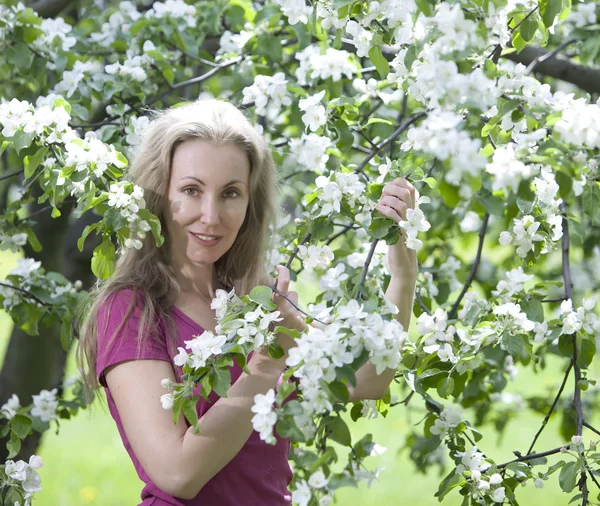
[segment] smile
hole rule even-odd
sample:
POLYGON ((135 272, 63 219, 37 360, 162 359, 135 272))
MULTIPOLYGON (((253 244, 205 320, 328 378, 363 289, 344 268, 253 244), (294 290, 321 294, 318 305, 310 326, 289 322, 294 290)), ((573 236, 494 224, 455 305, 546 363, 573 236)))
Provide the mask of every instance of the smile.
POLYGON ((218 243, 221 238, 220 236, 208 236, 197 234, 190 232, 190 234, 195 240, 197 242, 205 246, 212 246, 218 243))

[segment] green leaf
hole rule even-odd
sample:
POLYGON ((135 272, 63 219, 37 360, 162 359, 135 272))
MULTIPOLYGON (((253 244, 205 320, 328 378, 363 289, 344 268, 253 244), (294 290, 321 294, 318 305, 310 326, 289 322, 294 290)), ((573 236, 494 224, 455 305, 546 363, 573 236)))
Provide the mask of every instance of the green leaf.
POLYGON ((529 320, 536 322, 542 323, 544 320, 544 312, 542 302, 538 299, 530 299, 528 300, 524 300, 520 303, 523 310, 526 314, 529 320))
POLYGON ((209 379, 210 385, 215 392, 221 397, 227 397, 229 388, 231 387, 231 376, 229 370, 225 368, 212 368, 209 373, 209 379))
POLYGON ((330 382, 328 386, 331 391, 335 396, 337 400, 345 403, 349 402, 349 394, 348 389, 346 385, 340 381, 336 381, 330 382))
POLYGON ((594 339, 582 338, 580 344, 578 354, 577 363, 581 369, 587 369, 590 365, 595 355, 596 351, 596 344, 594 339))
POLYGON ((36 135, 35 132, 31 132, 27 133, 20 130, 15 133, 12 139, 13 145, 17 154, 22 150, 28 148, 31 144, 36 135))
POLYGON ((198 416, 196 406, 198 399, 197 395, 192 397, 184 399, 182 408, 185 418, 187 419, 191 426, 195 428, 195 433, 198 433, 198 416))
POLYGON ((533 15, 523 21, 519 29, 520 35, 526 42, 530 42, 533 38, 537 32, 538 24, 537 20, 534 15, 533 15))
POLYGON ((29 243, 35 252, 39 252, 42 250, 42 246, 34 232, 31 228, 32 227, 28 227, 24 230, 26 234, 27 234, 29 243))
POLYGON ((105 237, 102 243, 94 249, 91 265, 92 271, 96 277, 102 280, 107 279, 114 271, 116 267, 116 258, 115 247, 108 237, 105 237))
POLYGON ((566 463, 561 469, 559 477, 559 483, 561 488, 564 492, 569 493, 575 488, 577 476, 580 468, 580 463, 577 461, 572 461, 566 463))
POLYGON ((354 387, 356 387, 356 378, 354 370, 350 367, 351 366, 347 364, 342 367, 336 369, 336 377, 341 380, 346 379, 348 383, 354 387))
POLYGON ((556 17, 562 10, 562 0, 539 0, 538 6, 539 5, 543 23, 546 27, 550 27, 553 24, 556 17))
POLYGON ((34 173, 37 168, 42 162, 46 156, 48 152, 48 147, 43 147, 39 149, 34 155, 30 156, 26 156, 24 159, 24 174, 27 179, 32 177, 34 173))
POLYGON ((375 66, 381 78, 382 79, 386 79, 389 72, 389 64, 387 60, 383 55, 381 46, 377 45, 371 47, 368 54, 370 59, 375 66))
POLYGON ((281 41, 271 33, 267 32, 264 32, 258 36, 255 53, 266 57, 276 62, 281 62, 283 58, 283 53, 281 41))
POLYGON ((513 46, 517 49, 517 52, 520 52, 525 48, 527 44, 519 32, 517 32, 513 37, 512 42, 513 46))
POLYGON ((433 13, 435 4, 435 1, 431 2, 428 0, 416 0, 416 4, 418 8, 426 17, 430 17, 433 13))
POLYGON ((460 474, 456 473, 456 469, 454 467, 450 472, 444 479, 441 483, 435 495, 438 499, 441 502, 446 495, 454 488, 462 484, 464 480, 460 474))
POLYGON ((291 415, 303 415, 304 411, 299 401, 297 400, 292 400, 285 403, 283 407, 284 416, 291 415))
POLYGON ((63 349, 68 352, 69 351, 72 338, 72 327, 70 322, 71 321, 67 320, 62 323, 60 330, 60 341, 63 349))
POLYGON ((437 386, 437 392, 442 398, 446 399, 450 396, 454 389, 454 381, 451 376, 447 376, 440 381, 437 386))
POLYGON ((327 431, 330 437, 335 441, 345 446, 351 446, 351 436, 350 431, 346 423, 339 417, 334 417, 327 425, 327 431))
POLYGON ((262 285, 260 285, 253 288, 249 295, 250 300, 259 304, 263 305, 267 310, 273 311, 277 306, 270 298, 273 292, 272 288, 262 285))
POLYGON ((272 342, 268 347, 268 352, 270 357, 274 359, 278 359, 284 356, 285 353, 283 348, 279 343, 275 342, 272 342))
POLYGON ((415 45, 413 43, 408 49, 406 55, 405 53, 404 62, 405 66, 407 70, 407 72, 409 72, 412 66, 418 55, 417 54, 417 49, 415 45))
POLYGON ((87 237, 91 232, 100 227, 101 223, 102 222, 98 222, 91 225, 87 225, 84 229, 82 233, 82 236, 78 239, 77 244, 79 251, 83 251, 85 241, 87 237))
POLYGON ((16 456, 19 452, 21 448, 21 440, 15 432, 11 432, 10 438, 5 445, 9 452, 7 459, 11 459, 16 456))
POLYGON ((10 424, 13 432, 21 439, 23 439, 28 436, 29 433, 32 428, 32 420, 28 417, 24 415, 20 414, 16 414, 11 420, 10 424))
POLYGON ((479 196, 479 200, 484 207, 486 211, 490 214, 498 216, 503 216, 506 203, 503 199, 494 196, 490 194, 484 194, 479 196))
POLYGON ((504 346, 510 354, 512 356, 516 358, 520 356, 524 352, 525 348, 525 343, 523 337, 519 334, 515 335, 505 334, 502 339, 502 342, 504 346))

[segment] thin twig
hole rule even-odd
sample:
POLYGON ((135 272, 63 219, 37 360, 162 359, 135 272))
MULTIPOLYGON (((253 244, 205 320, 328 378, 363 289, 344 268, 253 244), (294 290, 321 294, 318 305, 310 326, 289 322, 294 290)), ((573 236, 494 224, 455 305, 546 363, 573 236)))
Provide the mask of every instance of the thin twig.
POLYGON ((540 63, 553 57, 565 48, 578 40, 573 38, 565 41, 551 51, 547 53, 541 55, 534 59, 527 67, 524 74, 529 74, 534 70, 538 63, 540 63))
POLYGON ((449 319, 453 319, 456 315, 459 306, 462 299, 468 290, 476 275, 477 269, 481 259, 482 249, 490 215, 486 211, 479 235, 479 241, 477 253, 468 278, 459 297, 453 305, 448 315, 449 319))
POLYGON ((573 365, 572 362, 568 366, 561 385, 556 396, 555 397, 549 411, 546 415, 527 452, 527 455, 531 454, 533 450, 535 444, 538 438, 544 429, 558 402, 566 384, 568 378, 573 365))
POLYGON ((199 76, 170 86, 169 90, 156 95, 145 104, 149 106, 160 100, 171 91, 180 89, 195 84, 203 82, 214 75, 221 70, 230 66, 239 63, 242 59, 242 55, 220 64, 209 71, 199 76))
POLYGON ((418 290, 415 291, 416 298, 419 303, 420 307, 429 315, 432 315, 432 313, 430 309, 426 306, 418 290))
POLYGON ((326 245, 327 245, 331 244, 334 240, 348 232, 350 230, 354 228, 361 228, 359 227, 355 227, 352 225, 345 225, 343 229, 339 232, 334 235, 327 240, 326 245))
POLYGON ((22 288, 6 283, 0 282, 0 286, 6 287, 21 292, 38 303, 45 306, 50 307, 52 307, 52 305, 41 300, 36 296, 30 292, 22 288))
POLYGON ((307 316, 311 317, 314 321, 316 321, 325 325, 329 325, 328 323, 320 320, 306 312, 296 305, 293 301, 289 299, 287 295, 283 293, 276 288, 274 286, 273 290, 275 293, 283 297, 296 309, 307 316))
POLYGON ((583 424, 586 427, 591 430, 598 435, 600 435, 600 431, 599 431, 588 423, 584 421, 583 424))
MULTIPOLYGON (((563 235, 562 240, 562 271, 564 282, 565 297, 573 301, 573 287, 571 273, 569 256, 570 238, 567 215, 566 205, 563 200, 560 205, 562 220, 563 235)), ((576 435, 581 437, 584 422, 581 397, 581 389, 579 383, 581 379, 581 372, 578 363, 578 351, 576 333, 572 335, 573 344, 573 353, 572 362, 574 369, 574 401, 576 413, 576 435)), ((579 488, 583 496, 583 505, 587 504, 588 491, 586 483, 586 473, 583 469, 579 483, 579 488)))
POLYGON ((368 270, 370 264, 376 247, 380 239, 374 239, 371 244, 361 275, 360 281, 356 287, 356 292, 353 298, 357 300, 360 294, 359 287, 363 286, 367 276, 368 270))
POLYGON ((11 173, 0 176, 0 181, 5 180, 20 174, 24 172, 24 169, 20 169, 11 173))
POLYGON ((543 303, 552 303, 561 302, 567 299, 564 296, 559 298, 553 299, 547 299, 540 301, 543 303))
POLYGON ((521 456, 516 459, 510 461, 497 466, 498 469, 503 469, 508 465, 515 462, 523 462, 536 459, 536 458, 540 458, 555 454, 560 452, 565 446, 561 446, 544 452, 531 454, 525 456, 521 456))
POLYGON ((370 151, 369 155, 363 160, 355 170, 355 173, 358 172, 364 173, 363 169, 376 154, 393 141, 406 130, 414 123, 418 120, 426 115, 423 111, 420 113, 416 114, 409 119, 398 127, 390 136, 377 145, 374 149, 370 151))

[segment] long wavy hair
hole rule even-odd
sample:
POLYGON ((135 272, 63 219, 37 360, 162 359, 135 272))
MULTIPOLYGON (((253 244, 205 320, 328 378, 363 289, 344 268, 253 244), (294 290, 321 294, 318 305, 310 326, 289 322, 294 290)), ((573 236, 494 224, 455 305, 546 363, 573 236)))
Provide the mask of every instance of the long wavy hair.
POLYGON ((124 289, 133 289, 133 294, 126 315, 110 339, 109 344, 114 340, 133 312, 136 305, 142 306, 137 340, 138 352, 152 335, 160 316, 167 325, 167 345, 171 351, 176 350, 177 333, 170 312, 181 292, 168 259, 170 244, 164 219, 173 155, 178 146, 187 141, 200 139, 215 144, 235 144, 247 154, 250 164, 250 178, 249 201, 245 219, 232 246, 214 265, 220 282, 229 289, 234 287, 236 294, 242 296, 249 293, 254 286, 272 282, 265 267, 266 251, 270 228, 275 226, 281 211, 277 198, 279 182, 269 145, 240 110, 227 101, 212 99, 198 101, 155 113, 139 145, 125 179, 143 188, 146 208, 160 219, 165 243, 158 249, 151 234, 146 235, 141 249, 125 248, 120 250, 115 273, 104 281, 98 280, 83 303, 77 309, 74 321, 79 340, 76 352, 77 366, 83 377, 87 398, 91 399, 99 386, 96 374, 98 331, 98 313, 103 301, 124 289))

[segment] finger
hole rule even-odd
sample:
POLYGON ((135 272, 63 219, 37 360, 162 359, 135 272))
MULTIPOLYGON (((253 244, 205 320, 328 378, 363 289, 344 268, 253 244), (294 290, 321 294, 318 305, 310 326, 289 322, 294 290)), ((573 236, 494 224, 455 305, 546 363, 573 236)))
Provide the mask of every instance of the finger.
POLYGON ((415 207, 416 200, 414 191, 412 191, 416 189, 409 183, 405 181, 401 184, 396 182, 397 180, 385 186, 382 192, 382 197, 388 195, 394 196, 404 201, 411 208, 415 207))
POLYGON ((390 196, 386 196, 381 199, 379 203, 381 205, 386 206, 390 208, 396 212, 403 220, 406 220, 408 205, 403 201, 395 197, 390 196))
POLYGON ((383 204, 378 203, 375 207, 375 209, 385 216, 390 218, 395 221, 398 222, 403 219, 394 209, 383 204))
POLYGON ((289 291, 286 295, 289 299, 291 301, 295 304, 297 305, 298 303, 298 293, 295 291, 289 291))
POLYGON ((290 280, 290 276, 289 269, 283 266, 279 265, 276 268, 278 272, 277 283, 277 287, 280 292, 287 294, 289 287, 290 280))

